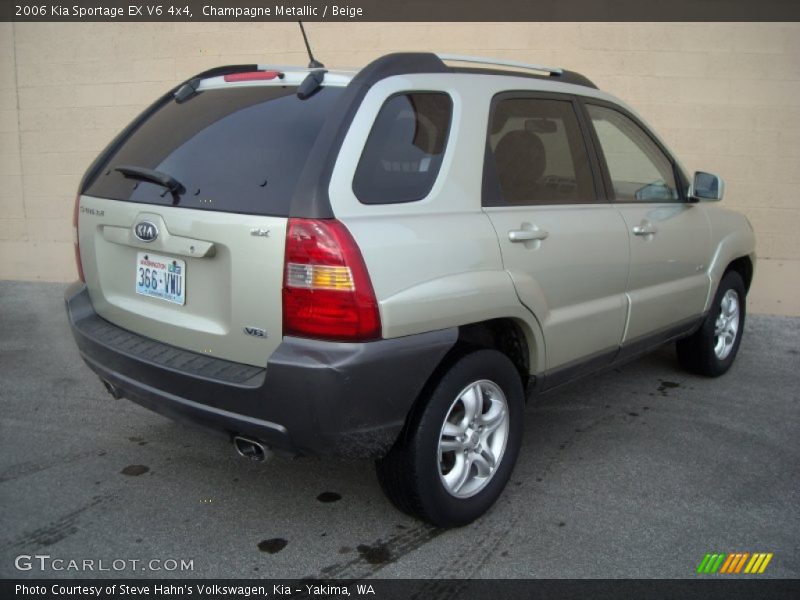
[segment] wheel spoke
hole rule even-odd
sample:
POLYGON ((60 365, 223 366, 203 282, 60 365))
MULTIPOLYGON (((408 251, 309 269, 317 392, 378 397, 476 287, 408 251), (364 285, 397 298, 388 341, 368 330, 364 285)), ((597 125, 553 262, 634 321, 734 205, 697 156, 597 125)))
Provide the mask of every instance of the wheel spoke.
POLYGON ((463 454, 457 454, 454 466, 448 474, 443 477, 450 490, 457 493, 464 485, 468 480, 471 470, 471 461, 463 454))
POLYGON ((490 409, 487 413, 483 414, 479 417, 479 423, 484 427, 483 436, 485 438, 504 423, 506 416, 506 411, 501 402, 492 402, 490 409))
POLYGON ((465 457, 463 471, 460 478, 459 478, 454 487, 454 491, 459 492, 463 486, 467 483, 470 478, 472 470, 472 460, 465 457))
POLYGON ((486 477, 490 475, 495 467, 496 460, 490 449, 484 447, 481 452, 481 453, 474 456, 473 463, 476 467, 478 477, 486 477))
POLYGON ((479 383, 476 383, 463 393, 461 400, 464 406, 466 423, 470 423, 474 421, 477 415, 481 413, 482 394, 482 390, 479 383))
POLYGON ((725 313, 729 317, 733 316, 738 313, 738 303, 735 297, 731 296, 728 299, 727 307, 725 313))
POLYGON ((442 439, 439 444, 440 452, 443 453, 455 451, 463 451, 464 443, 455 439, 442 439))
POLYGON ((449 421, 446 421, 443 428, 442 433, 443 436, 453 437, 453 438, 463 434, 466 428, 466 424, 464 423, 455 424, 449 421))

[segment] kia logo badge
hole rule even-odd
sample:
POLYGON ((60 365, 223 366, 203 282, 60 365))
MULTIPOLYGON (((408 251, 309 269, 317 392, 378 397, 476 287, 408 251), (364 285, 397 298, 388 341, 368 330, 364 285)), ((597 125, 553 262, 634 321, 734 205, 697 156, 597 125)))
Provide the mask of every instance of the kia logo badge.
POLYGON ((146 221, 141 221, 134 226, 134 235, 140 241, 148 243, 154 241, 158 236, 158 228, 152 222, 146 221))

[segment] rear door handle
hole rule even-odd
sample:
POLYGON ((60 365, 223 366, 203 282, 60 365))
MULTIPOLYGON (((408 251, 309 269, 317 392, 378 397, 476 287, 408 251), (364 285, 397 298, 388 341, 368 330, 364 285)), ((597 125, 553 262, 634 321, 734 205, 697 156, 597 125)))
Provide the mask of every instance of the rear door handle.
POLYGON ((508 232, 508 237, 510 241, 515 243, 538 240, 540 241, 546 239, 550 233, 544 230, 522 229, 520 230, 512 230, 508 232))

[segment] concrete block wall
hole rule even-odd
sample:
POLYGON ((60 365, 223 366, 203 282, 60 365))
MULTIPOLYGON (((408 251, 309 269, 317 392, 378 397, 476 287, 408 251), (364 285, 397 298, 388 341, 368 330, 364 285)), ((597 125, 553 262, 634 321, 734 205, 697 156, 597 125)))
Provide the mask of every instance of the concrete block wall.
MULTIPOLYGON (((604 89, 631 103, 659 132, 690 170, 701 169, 720 173, 727 182, 726 204, 747 213, 758 235, 759 265, 751 299, 751 311, 800 315, 800 108, 800 24, 794 23, 310 23, 306 26, 317 57, 330 67, 360 66, 385 52, 408 50, 430 50, 494 56, 561 66, 584 73, 604 89)), ((0 28, 0 279, 66 281, 75 278, 71 237, 71 207, 80 177, 97 152, 140 110, 176 82, 210 66, 241 62, 306 63, 303 43, 295 23, 1 23, 0 28)))

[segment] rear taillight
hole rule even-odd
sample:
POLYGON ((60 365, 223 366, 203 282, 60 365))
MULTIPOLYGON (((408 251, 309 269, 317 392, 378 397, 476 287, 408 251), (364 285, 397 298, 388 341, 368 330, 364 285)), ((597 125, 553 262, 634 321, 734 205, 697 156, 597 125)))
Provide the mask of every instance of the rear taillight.
POLYGON ((79 279, 85 283, 85 277, 80 254, 79 235, 78 225, 79 215, 80 195, 77 195, 74 202, 72 226, 74 248, 76 267, 79 279))
POLYGON ((382 333, 378 306, 363 258, 352 236, 343 224, 335 220, 320 220, 291 218, 287 230, 283 292, 283 333, 287 335, 342 341, 364 341, 378 339, 382 333))

